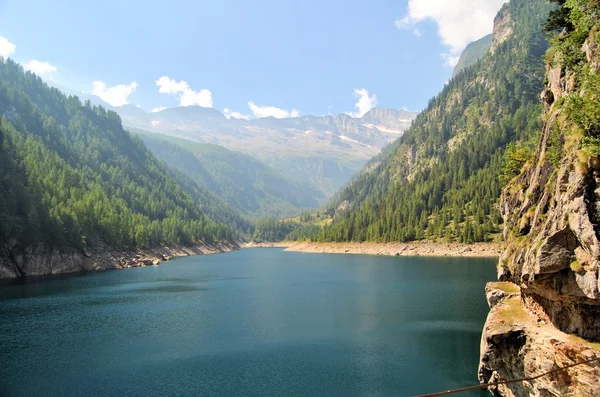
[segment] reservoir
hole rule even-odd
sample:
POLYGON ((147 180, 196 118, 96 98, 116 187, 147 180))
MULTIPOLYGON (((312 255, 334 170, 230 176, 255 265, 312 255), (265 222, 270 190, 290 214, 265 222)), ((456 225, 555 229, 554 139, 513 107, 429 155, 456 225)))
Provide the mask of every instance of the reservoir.
MULTIPOLYGON (((495 279, 495 259, 395 257, 293 253, 274 248, 244 250, 231 253, 177 259, 158 266, 33 280, 4 282, 0 287, 0 396, 411 396, 477 384, 480 336, 488 311, 484 292, 485 282, 495 279)), ((483 396, 487 393, 478 391, 459 396, 483 396)))

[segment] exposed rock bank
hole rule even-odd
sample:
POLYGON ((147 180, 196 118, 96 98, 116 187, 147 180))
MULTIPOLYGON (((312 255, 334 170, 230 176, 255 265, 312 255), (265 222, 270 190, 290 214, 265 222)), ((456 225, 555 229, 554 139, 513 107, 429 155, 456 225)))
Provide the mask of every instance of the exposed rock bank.
POLYGON ((398 256, 443 256, 466 257, 497 257, 501 251, 500 245, 491 243, 469 244, 424 241, 422 242, 400 243, 324 243, 290 242, 285 251, 291 251, 317 253, 352 254, 375 255, 398 256))
POLYGON ((0 279, 82 272, 98 271, 157 265, 174 257, 178 257, 229 252, 240 248, 236 243, 230 243, 210 244, 200 243, 193 246, 168 246, 149 249, 119 251, 104 247, 100 247, 84 251, 74 250, 67 252, 63 252, 40 245, 23 250, 17 251, 6 248, 0 255, 0 279))
POLYGON ((248 248, 286 248, 293 244, 292 242, 248 242, 241 244, 241 248, 247 249, 248 248))

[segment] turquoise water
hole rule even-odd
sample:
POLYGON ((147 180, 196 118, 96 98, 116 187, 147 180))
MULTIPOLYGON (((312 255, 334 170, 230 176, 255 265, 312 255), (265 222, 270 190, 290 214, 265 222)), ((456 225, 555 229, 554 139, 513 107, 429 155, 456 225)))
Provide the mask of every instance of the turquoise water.
MULTIPOLYGON (((218 255, 184 258, 153 267, 62 277, 0 286, 0 396, 408 396, 476 384, 480 334, 488 311, 484 295, 485 282, 495 277, 494 259, 409 258, 291 253, 276 249, 253 249, 218 255)), ((462 396, 484 396, 480 391, 462 396)))

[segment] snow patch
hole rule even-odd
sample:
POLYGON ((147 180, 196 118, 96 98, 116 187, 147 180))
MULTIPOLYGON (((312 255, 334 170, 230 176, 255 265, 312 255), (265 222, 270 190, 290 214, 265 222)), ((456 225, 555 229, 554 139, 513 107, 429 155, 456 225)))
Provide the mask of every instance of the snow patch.
POLYGON ((340 135, 340 139, 346 141, 352 142, 363 146, 367 146, 366 145, 356 140, 350 138, 343 135, 340 135))
MULTIPOLYGON (((405 129, 400 129, 402 130, 388 128, 384 126, 371 124, 363 124, 364 127, 371 129, 376 129, 380 131, 380 132, 399 135, 399 134, 403 134, 405 131, 405 129)), ((399 120, 402 122, 411 122, 408 120, 399 120)))

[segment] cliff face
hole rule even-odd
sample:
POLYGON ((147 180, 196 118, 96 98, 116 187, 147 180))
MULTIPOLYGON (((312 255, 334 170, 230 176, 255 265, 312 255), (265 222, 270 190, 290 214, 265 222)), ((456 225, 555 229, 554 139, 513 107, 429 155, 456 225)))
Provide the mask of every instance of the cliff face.
POLYGON ((493 53, 495 53, 499 46, 503 43, 513 34, 514 30, 514 20, 513 20, 510 12, 507 8, 503 8, 497 15, 494 20, 494 27, 492 35, 491 45, 490 50, 493 53))
MULTIPOLYGON (((597 2, 583 2, 579 9, 586 18, 586 26, 575 25, 573 33, 565 32, 557 38, 548 56, 547 86, 541 96, 545 104, 544 126, 534 158, 526 163, 521 174, 504 189, 501 199, 501 209, 505 223, 506 248, 500 259, 498 274, 501 283, 491 283, 487 288, 488 301, 491 308, 482 337, 479 378, 484 383, 534 376, 572 364, 600 357, 600 316, 600 159, 597 148, 585 143, 597 140, 597 110, 587 108, 597 104, 598 65, 600 60, 597 30, 597 2)), ((600 362, 578 366, 530 381, 500 386, 492 391, 501 396, 571 396, 600 395, 600 362)))

